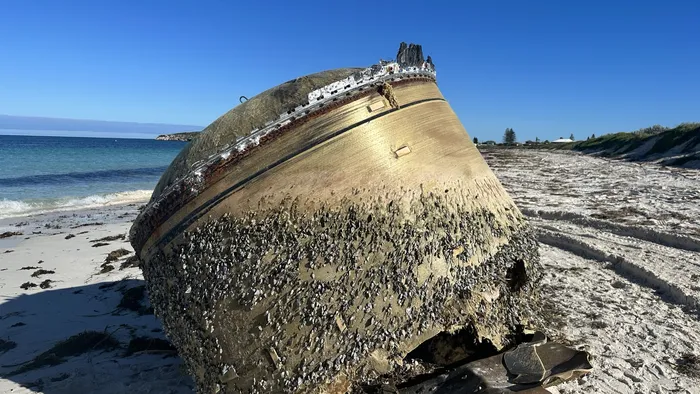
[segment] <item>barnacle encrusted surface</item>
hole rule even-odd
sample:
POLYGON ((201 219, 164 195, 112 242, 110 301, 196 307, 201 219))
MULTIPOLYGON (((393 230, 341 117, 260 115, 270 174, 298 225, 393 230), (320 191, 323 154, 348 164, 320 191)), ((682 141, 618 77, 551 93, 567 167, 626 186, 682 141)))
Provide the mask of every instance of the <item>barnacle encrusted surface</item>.
POLYGON ((424 60, 419 46, 402 46, 395 62, 384 62, 363 70, 341 69, 300 78, 268 90, 237 107, 209 126, 173 163, 130 231, 130 239, 140 259, 154 310, 197 383, 200 392, 252 393, 305 392, 345 393, 350 389, 400 370, 405 356, 424 342, 444 332, 466 331, 501 348, 508 344, 517 327, 534 320, 537 307, 537 280, 540 274, 536 242, 525 219, 487 165, 436 84, 433 62, 424 60))
POLYGON ((535 301, 539 271, 537 245, 524 219, 514 206, 495 210, 473 208, 463 202, 466 194, 457 186, 438 193, 407 191, 400 195, 357 194, 330 207, 319 201, 288 200, 279 205, 237 215, 226 215, 185 232, 174 242, 170 253, 155 252, 142 266, 152 302, 168 333, 195 377, 201 392, 278 392, 309 391, 331 381, 366 382, 397 367, 404 356, 423 341, 439 333, 473 325, 481 337, 490 339, 498 347, 505 345, 516 325, 528 321, 530 307, 535 301))

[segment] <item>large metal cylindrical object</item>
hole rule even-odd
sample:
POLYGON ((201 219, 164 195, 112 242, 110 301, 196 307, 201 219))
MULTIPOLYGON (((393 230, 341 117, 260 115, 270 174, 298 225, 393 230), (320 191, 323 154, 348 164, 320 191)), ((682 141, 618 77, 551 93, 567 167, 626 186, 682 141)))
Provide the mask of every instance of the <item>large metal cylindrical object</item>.
POLYGON ((341 87, 315 105, 304 101, 311 91, 358 73, 358 69, 343 69, 296 79, 251 98, 212 124, 176 159, 132 229, 131 240, 139 256, 153 306, 168 335, 184 359, 201 392, 346 392, 354 383, 369 380, 398 368, 407 354, 430 337, 469 326, 499 347, 505 345, 516 326, 527 322, 530 303, 537 297, 532 279, 538 275, 537 245, 525 220, 472 143, 470 137, 428 73, 388 73, 369 83, 341 87), (247 133, 256 126, 271 130, 252 142, 247 133), (269 113, 287 114, 279 125, 269 123, 269 113))

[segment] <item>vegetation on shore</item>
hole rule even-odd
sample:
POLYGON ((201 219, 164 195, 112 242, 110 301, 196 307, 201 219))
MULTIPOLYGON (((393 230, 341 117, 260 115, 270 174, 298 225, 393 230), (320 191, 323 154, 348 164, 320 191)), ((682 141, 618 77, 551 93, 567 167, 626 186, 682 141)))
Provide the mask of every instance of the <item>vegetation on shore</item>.
POLYGON ((648 161, 659 160, 666 165, 680 166, 691 161, 700 161, 700 123, 683 123, 673 128, 666 128, 659 126, 655 126, 631 132, 625 132, 610 134, 599 137, 577 142, 563 144, 553 147, 560 149, 568 149, 610 157, 622 157, 632 160, 648 161))
POLYGON ((700 167, 700 123, 683 123, 673 128, 656 125, 631 132, 623 132, 608 134, 598 137, 592 136, 585 140, 562 143, 541 143, 511 144, 498 145, 499 147, 512 148, 570 150, 607 157, 624 159, 636 161, 657 161, 663 165, 700 167))
POLYGON ((201 132, 183 132, 179 133, 167 134, 159 135, 155 140, 174 141, 190 141, 197 136, 201 132))

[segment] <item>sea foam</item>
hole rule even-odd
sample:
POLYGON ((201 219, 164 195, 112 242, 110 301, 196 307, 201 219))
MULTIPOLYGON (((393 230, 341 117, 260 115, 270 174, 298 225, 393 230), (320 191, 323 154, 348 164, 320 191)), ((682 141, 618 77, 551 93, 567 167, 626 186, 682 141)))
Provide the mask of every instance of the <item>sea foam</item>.
POLYGON ((37 214, 60 211, 64 211, 99 207, 120 204, 136 202, 146 202, 152 194, 152 190, 136 190, 99 195, 95 195, 79 198, 65 198, 41 200, 34 200, 20 201, 4 199, 0 200, 0 219, 12 217, 22 217, 37 214))

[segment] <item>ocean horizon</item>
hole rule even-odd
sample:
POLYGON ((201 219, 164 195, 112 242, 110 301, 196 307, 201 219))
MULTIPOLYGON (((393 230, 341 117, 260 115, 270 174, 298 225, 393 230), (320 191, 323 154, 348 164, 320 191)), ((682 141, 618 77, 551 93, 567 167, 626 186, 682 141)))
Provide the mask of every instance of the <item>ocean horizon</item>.
POLYGON ((107 139, 136 139, 153 140, 158 136, 151 133, 135 133, 109 132, 99 131, 101 132, 85 131, 53 130, 38 130, 18 129, 0 128, 0 137, 5 136, 34 137, 49 137, 72 138, 84 138, 107 139))
POLYGON ((58 136, 0 135, 0 219, 56 211, 95 207, 113 204, 147 200, 161 176, 175 157, 187 143, 176 141, 157 141, 151 138, 117 137, 100 136, 90 137, 58 136))

